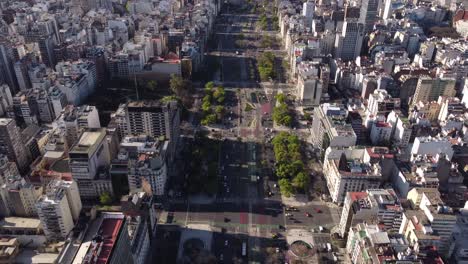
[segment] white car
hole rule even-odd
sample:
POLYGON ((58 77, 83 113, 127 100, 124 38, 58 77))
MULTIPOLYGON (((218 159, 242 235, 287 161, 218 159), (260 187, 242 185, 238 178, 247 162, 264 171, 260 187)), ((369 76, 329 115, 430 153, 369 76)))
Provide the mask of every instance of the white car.
POLYGON ((225 240, 225 246, 228 246, 228 240, 225 240))

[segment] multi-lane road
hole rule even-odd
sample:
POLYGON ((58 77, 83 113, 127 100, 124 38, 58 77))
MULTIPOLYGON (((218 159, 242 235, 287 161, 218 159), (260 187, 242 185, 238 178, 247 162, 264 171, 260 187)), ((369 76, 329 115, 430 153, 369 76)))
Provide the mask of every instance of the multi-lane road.
MULTIPOLYGON (((318 201, 297 206, 298 211, 288 212, 283 204, 271 173, 272 147, 265 147, 267 137, 271 136, 271 124, 270 119, 276 91, 279 87, 284 91, 291 87, 288 83, 259 83, 255 56, 260 51, 240 49, 234 45, 241 32, 246 37, 260 37, 261 33, 256 31, 255 24, 259 15, 242 15, 231 13, 219 15, 215 27, 216 34, 214 48, 206 53, 206 60, 216 61, 218 68, 210 74, 213 80, 218 84, 223 84, 228 92, 228 112, 224 126, 214 129, 222 132, 222 142, 219 154, 218 175, 218 192, 215 197, 200 199, 191 198, 166 201, 166 207, 160 220, 161 230, 170 229, 159 234, 164 241, 165 237, 184 237, 184 231, 195 226, 207 227, 212 234, 209 250, 218 263, 266 263, 269 258, 278 258, 278 263, 284 261, 286 238, 288 230, 318 230, 320 226, 330 229, 339 219, 339 210, 318 201), (247 252, 242 252, 242 243, 247 244, 247 252), (166 223, 166 219, 170 219, 170 223, 166 223), (294 216, 285 216, 290 213, 294 216)), ((165 256, 175 248, 163 250, 166 263, 172 263, 175 259, 165 256)), ((274 54, 285 54, 280 49, 274 54)), ((170 245, 161 245, 164 249, 170 245)), ((204 87, 201 81, 199 87, 204 87)))

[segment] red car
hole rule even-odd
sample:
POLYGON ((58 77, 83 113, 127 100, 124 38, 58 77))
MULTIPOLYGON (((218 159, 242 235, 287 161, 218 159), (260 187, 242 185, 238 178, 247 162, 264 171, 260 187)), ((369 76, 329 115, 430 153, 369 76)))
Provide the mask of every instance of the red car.
POLYGON ((320 209, 316 208, 315 207, 315 211, 318 213, 322 213, 322 211, 320 209))

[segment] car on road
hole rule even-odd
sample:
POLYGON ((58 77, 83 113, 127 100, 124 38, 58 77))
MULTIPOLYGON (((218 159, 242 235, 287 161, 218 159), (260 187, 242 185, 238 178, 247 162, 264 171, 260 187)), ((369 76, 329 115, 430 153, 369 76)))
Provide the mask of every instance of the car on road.
POLYGON ((286 213, 285 216, 290 217, 292 217, 294 215, 290 213, 286 213))
POLYGON ((225 246, 228 246, 229 243, 228 240, 225 240, 225 246))
POLYGON ((224 218, 224 222, 227 222, 225 223, 230 222, 230 219, 226 217, 224 218))
POLYGON ((315 208, 315 211, 318 213, 322 213, 322 210, 317 208, 315 208))
POLYGON ((306 212, 305 215, 307 217, 312 217, 312 215, 308 212, 306 212))
POLYGON ((221 262, 222 261, 224 260, 224 257, 222 253, 219 258, 221 262))
POLYGON ((238 51, 236 51, 236 55, 240 55, 240 52, 238 51))
POLYGON ((276 233, 274 234, 272 234, 272 238, 275 239, 279 238, 281 235, 282 234, 276 233))
POLYGON ((286 211, 299 211, 298 208, 291 206, 292 207, 288 207, 287 206, 286 211))

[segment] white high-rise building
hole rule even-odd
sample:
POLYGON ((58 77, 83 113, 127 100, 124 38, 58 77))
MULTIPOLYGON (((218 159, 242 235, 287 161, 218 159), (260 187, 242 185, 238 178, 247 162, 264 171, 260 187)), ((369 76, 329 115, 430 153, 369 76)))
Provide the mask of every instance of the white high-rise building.
POLYGON ((398 232, 401 222, 403 209, 397 196, 393 189, 372 189, 365 192, 348 192, 346 196, 340 220, 339 229, 341 236, 345 237, 351 227, 352 227, 359 223, 377 221, 382 224, 382 228, 388 231, 398 232))
POLYGON ((59 188, 54 192, 50 193, 39 198, 38 202, 36 204, 38 215, 44 230, 45 235, 49 239, 56 240, 65 239, 74 226, 73 218, 72 214, 65 189, 59 188))
POLYGON ((127 137, 122 140, 120 152, 118 156, 121 161, 128 160, 128 180, 130 192, 135 192, 142 188, 143 182, 147 182, 151 188, 152 195, 164 195, 166 185, 167 177, 166 155, 169 141, 162 141, 150 137, 143 136, 139 137, 127 137))
POLYGON ((85 105, 77 107, 72 105, 68 105, 63 109, 61 113, 54 122, 52 126, 62 129, 65 133, 67 142, 71 147, 77 140, 80 135, 85 129, 92 128, 100 128, 101 126, 97 108, 94 106, 85 105))
POLYGON ((101 181, 103 180, 99 174, 99 170, 110 165, 110 158, 109 145, 106 139, 106 130, 102 128, 96 129, 88 129, 80 135, 81 136, 69 152, 69 164, 74 181, 76 180, 79 188, 81 199, 95 199, 107 189, 102 186, 109 186, 109 184, 105 184, 101 181))
POLYGON ((73 180, 69 181, 63 180, 54 180, 49 183, 46 191, 47 195, 52 196, 57 192, 61 190, 65 192, 72 217, 75 222, 78 220, 82 208, 82 204, 80 196, 77 183, 73 180))
POLYGON ((367 149, 356 149, 352 148, 342 149, 338 149, 328 148, 325 153, 323 168, 325 177, 331 198, 334 203, 341 204, 345 201, 346 194, 349 192, 358 192, 370 189, 376 189, 380 187, 382 180, 382 170, 379 163, 372 163, 367 149))

